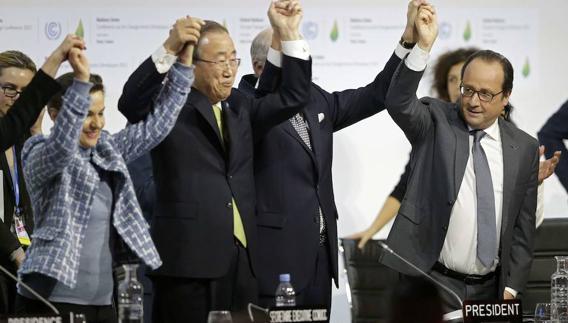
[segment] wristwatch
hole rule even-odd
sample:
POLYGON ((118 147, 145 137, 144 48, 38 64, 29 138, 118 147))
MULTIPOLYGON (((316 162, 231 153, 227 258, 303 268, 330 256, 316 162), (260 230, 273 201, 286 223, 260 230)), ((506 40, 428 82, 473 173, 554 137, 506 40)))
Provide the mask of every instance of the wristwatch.
POLYGON ((412 49, 416 44, 414 41, 413 43, 404 41, 404 40, 401 36, 399 43, 403 48, 408 49, 412 49))

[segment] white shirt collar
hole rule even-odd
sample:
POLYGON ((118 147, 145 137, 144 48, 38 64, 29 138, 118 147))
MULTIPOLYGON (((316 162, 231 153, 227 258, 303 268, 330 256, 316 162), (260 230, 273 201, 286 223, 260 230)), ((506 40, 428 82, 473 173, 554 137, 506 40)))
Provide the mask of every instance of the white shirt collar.
MULTIPOLYGON (((490 126, 482 130, 486 133, 487 137, 497 141, 500 141, 500 129, 498 123, 499 118, 497 118, 490 126)), ((475 130, 468 125, 468 130, 470 131, 475 130)))

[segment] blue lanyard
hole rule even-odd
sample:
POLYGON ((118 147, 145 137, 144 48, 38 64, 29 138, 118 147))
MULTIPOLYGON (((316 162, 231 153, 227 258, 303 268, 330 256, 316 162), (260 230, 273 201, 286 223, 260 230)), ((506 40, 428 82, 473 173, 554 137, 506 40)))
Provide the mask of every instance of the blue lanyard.
POLYGON ((13 178, 12 178, 16 204, 15 207, 15 212, 17 216, 20 216, 21 209, 20 208, 20 199, 19 184, 18 163, 17 159, 16 146, 12 146, 13 160, 14 165, 13 170, 13 178))

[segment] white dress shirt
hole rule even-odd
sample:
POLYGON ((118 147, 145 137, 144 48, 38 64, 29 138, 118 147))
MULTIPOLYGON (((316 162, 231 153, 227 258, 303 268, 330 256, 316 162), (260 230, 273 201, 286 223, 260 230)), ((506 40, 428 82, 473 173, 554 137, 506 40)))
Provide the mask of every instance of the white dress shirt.
MULTIPOLYGON (((473 136, 469 135, 469 154, 463 179, 454 205, 451 214, 447 232, 442 250, 440 254, 439 261, 451 270, 466 274, 485 275, 494 271, 498 264, 498 258, 495 259, 491 268, 486 268, 482 265, 477 257, 477 206, 476 179, 473 162, 473 136)), ((495 200, 495 221, 497 237, 495 248, 497 252, 499 246, 502 217, 503 183, 503 158, 500 131, 497 120, 493 124, 484 130, 486 134, 480 141, 486 155, 490 170, 495 200)))

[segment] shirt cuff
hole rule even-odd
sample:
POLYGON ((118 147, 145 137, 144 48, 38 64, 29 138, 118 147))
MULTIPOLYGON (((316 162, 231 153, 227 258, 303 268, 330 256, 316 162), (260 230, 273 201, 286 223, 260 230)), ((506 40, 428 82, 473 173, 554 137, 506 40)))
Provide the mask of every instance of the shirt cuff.
POLYGON ((287 41, 281 41, 282 47, 282 53, 288 56, 304 60, 308 60, 310 55, 310 51, 309 47, 307 43, 303 38, 299 40, 287 41))
MULTIPOLYGON (((411 52, 411 49, 404 48, 399 42, 395 50, 395 53, 398 58, 403 59, 411 52)), ((416 48, 416 45, 415 46, 416 48)))
POLYGON ((429 56, 428 52, 422 49, 416 44, 410 52, 405 61, 406 66, 411 70, 419 72, 425 70, 429 56))
POLYGON ((160 46, 152 55, 151 57, 156 67, 157 71, 161 74, 168 72, 172 65, 176 62, 177 58, 176 56, 169 53, 166 50, 163 46, 160 46))
POLYGON ((267 54, 267 59, 269 62, 275 66, 280 68, 282 64, 282 54, 281 52, 276 50, 271 47, 270 47, 267 54))
POLYGON ((509 292, 514 298, 516 298, 518 293, 517 291, 509 287, 505 287, 505 291, 509 292))

